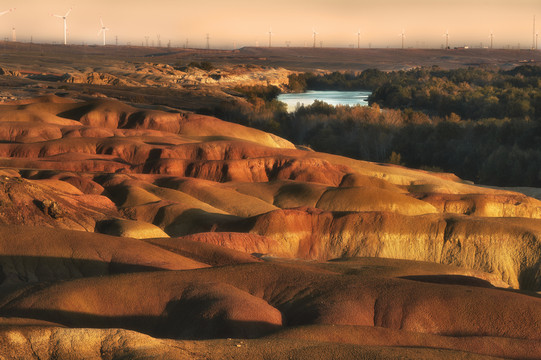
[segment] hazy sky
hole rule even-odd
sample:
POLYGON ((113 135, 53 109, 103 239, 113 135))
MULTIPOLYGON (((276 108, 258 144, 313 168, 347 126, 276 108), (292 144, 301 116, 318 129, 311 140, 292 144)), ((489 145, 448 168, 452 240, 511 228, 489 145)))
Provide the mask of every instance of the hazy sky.
POLYGON ((450 46, 487 46, 490 42, 490 32, 494 33, 494 47, 532 47, 533 15, 537 17, 537 31, 541 30, 541 0, 309 0, 190 0, 10 0, 0 0, 0 11, 15 7, 15 11, 0 17, 0 37, 10 37, 14 26, 18 41, 29 41, 31 36, 34 42, 63 42, 63 19, 51 17, 51 13, 62 15, 73 8, 68 20, 68 43, 100 44, 102 39, 98 35, 100 15, 109 29, 106 42, 114 44, 116 35, 120 44, 140 45, 148 37, 149 45, 158 45, 158 34, 163 47, 170 41, 173 46, 183 46, 187 39, 189 47, 205 47, 208 32, 212 48, 228 48, 246 46, 268 46, 268 30, 272 28, 272 43, 276 46, 285 46, 287 41, 293 46, 313 46, 312 28, 317 31, 317 45, 347 47, 357 45, 357 30, 361 30, 361 47, 401 47, 400 32, 405 29, 405 47, 439 47, 446 41, 443 35, 448 29, 450 46))

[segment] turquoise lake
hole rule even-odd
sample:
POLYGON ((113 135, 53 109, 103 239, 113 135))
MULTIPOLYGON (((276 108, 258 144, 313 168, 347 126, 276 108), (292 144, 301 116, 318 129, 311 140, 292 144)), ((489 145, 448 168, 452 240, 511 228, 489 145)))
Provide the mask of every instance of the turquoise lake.
POLYGON ((334 106, 339 105, 347 105, 351 106, 358 105, 364 106, 368 105, 368 98, 372 92, 366 91, 309 91, 302 93, 294 93, 280 94, 277 99, 287 104, 289 113, 295 111, 297 105, 311 105, 315 100, 319 100, 334 106))

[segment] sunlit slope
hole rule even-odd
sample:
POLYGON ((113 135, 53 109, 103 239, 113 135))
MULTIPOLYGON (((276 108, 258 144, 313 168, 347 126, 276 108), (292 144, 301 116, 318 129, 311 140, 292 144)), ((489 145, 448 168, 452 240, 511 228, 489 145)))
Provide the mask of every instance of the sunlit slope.
POLYGON ((386 359, 391 358, 499 358, 532 359, 541 358, 541 265, 541 202, 521 194, 476 186, 449 174, 439 174, 297 149, 293 144, 268 133, 196 114, 142 109, 104 98, 79 102, 58 97, 44 97, 0 106, 0 356, 11 358, 185 358, 189 359, 346 358, 386 359))
POLYGON ((197 236, 198 240, 246 252, 272 256, 325 260, 337 257, 366 256, 433 261, 492 273, 511 286, 539 290, 541 286, 539 241, 541 202, 521 194, 475 186, 449 174, 441 174, 355 160, 328 154, 298 150, 290 143, 273 135, 210 117, 185 113, 140 109, 114 100, 100 99, 82 102, 51 96, 0 106, 0 163, 4 168, 0 182, 0 196, 3 208, 0 219, 3 223, 47 226, 100 232, 112 235, 139 238, 175 237, 219 231, 220 235, 197 236), (248 235, 231 237, 230 232, 248 235))
MULTIPOLYGON (((27 290, 24 294, 6 300, 0 308, 0 316, 29 317, 35 321, 51 321, 63 326, 79 328, 125 328, 158 337, 188 339, 227 338, 253 338, 269 334, 267 346, 285 341, 332 343, 342 351, 347 351, 351 345, 371 345, 380 351, 387 346, 421 346, 428 349, 450 349, 494 356, 535 358, 539 354, 541 307, 539 298, 493 288, 489 281, 467 276, 461 269, 426 263, 370 259, 359 259, 354 261, 337 261, 325 264, 269 262, 184 271, 160 271, 110 277, 79 279, 27 290)), ((30 333, 34 338, 36 329, 18 330, 19 334, 30 333)), ((85 333, 63 331, 67 337, 85 333)), ((89 338, 92 348, 101 342, 89 338)), ((100 339, 100 332, 86 332, 100 339)), ((41 328, 43 333, 60 331, 41 328)), ((54 345, 46 342, 41 345, 46 348, 54 345)), ((118 339, 111 339, 111 346, 118 343, 118 339)), ((222 345, 216 345, 218 351, 224 351, 222 345)), ((453 355, 442 353, 444 358, 453 355)))

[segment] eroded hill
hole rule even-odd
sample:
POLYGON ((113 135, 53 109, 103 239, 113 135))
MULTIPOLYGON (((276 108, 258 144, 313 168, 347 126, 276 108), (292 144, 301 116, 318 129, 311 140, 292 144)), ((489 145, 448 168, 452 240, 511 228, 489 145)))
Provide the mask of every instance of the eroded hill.
POLYGON ((159 348, 164 358, 245 357, 248 346, 254 358, 307 357, 428 358, 474 358, 488 356, 532 359, 541 356, 541 301, 537 293, 541 290, 541 202, 518 193, 475 186, 454 176, 360 161, 296 148, 293 144, 272 134, 188 112, 168 112, 138 108, 110 99, 79 101, 51 96, 0 105, 0 279, 1 353, 9 357, 68 358, 84 353, 95 359, 125 355, 146 358, 159 348), (195 351, 192 339, 203 347, 195 351), (228 338, 249 339, 198 341, 228 338))

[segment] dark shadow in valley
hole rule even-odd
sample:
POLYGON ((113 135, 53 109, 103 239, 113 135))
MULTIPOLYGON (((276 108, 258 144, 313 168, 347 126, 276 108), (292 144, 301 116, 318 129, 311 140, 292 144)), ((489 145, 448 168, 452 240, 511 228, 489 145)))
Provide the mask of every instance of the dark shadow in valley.
POLYGON ((440 284, 449 285, 458 285, 478 287, 491 288, 495 288, 490 282, 479 278, 469 276, 459 275, 441 274, 443 275, 413 275, 398 277, 404 279, 428 283, 440 284))
POLYGON ((22 286, 27 284, 41 282, 52 282, 68 280, 87 277, 92 277, 119 274, 156 271, 169 270, 160 267, 147 265, 112 261, 102 261, 64 257, 4 255, 0 256, 0 288, 7 286, 12 287, 22 286))
POLYGON ((174 300, 166 306, 172 313, 168 315, 144 316, 107 316, 77 312, 43 309, 30 309, 8 308, 0 309, 0 317, 15 317, 46 321, 69 327, 80 328, 120 328, 135 331, 159 338, 193 340, 228 338, 258 338, 280 330, 282 326, 262 321, 244 321, 227 319, 219 314, 211 318, 201 316, 190 307, 198 304, 186 304, 177 310, 170 309, 179 307, 174 300))
POLYGON ((156 163, 160 160, 163 150, 158 148, 154 148, 152 149, 151 149, 147 158, 143 166, 143 173, 147 174, 152 172, 152 170, 156 168, 156 163))

